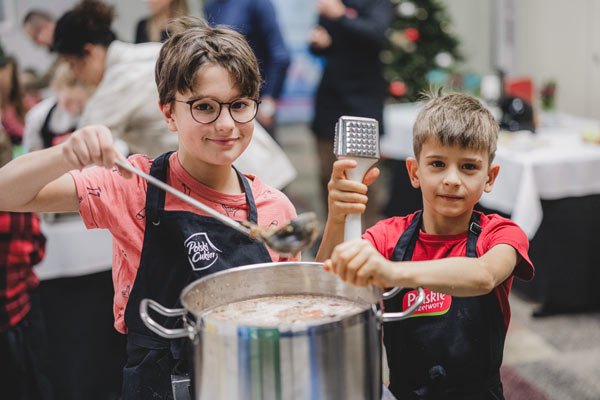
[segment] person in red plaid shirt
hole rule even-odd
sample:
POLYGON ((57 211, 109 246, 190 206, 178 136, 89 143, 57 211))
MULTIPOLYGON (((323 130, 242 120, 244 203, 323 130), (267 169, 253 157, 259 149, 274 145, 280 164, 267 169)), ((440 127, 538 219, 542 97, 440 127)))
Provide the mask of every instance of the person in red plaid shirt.
MULTIPOLYGON (((44 372, 44 357, 46 345, 46 335, 36 288, 39 284, 39 280, 32 268, 43 259, 45 250, 45 238, 40 230, 40 221, 36 213, 0 212, 0 371, 0 387, 2 391, 0 397, 8 399, 53 399, 52 390, 44 372)), ((9 137, 0 129, 0 167, 12 159, 12 150, 9 137)))

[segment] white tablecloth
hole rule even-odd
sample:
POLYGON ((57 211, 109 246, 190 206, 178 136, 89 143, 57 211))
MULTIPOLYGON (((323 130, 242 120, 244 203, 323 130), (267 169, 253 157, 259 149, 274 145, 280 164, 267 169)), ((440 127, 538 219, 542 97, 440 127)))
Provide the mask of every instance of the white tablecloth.
MULTIPOLYGON (((581 130, 586 128, 599 129, 600 122, 561 114, 555 115, 542 115, 542 124, 535 133, 521 132, 501 134, 494 163, 500 164, 500 172, 491 193, 483 195, 480 202, 484 207, 494 209, 511 215, 511 219, 521 227, 530 238, 534 236, 543 218, 541 199, 550 200, 596 194, 600 194, 600 145, 583 142, 580 135, 581 130)), ((403 159, 414 156, 412 149, 412 127, 420 107, 414 104, 393 104, 385 107, 384 120, 386 134, 381 141, 381 152, 384 157, 395 159, 403 159)))
POLYGON ((81 276, 111 269, 112 265, 112 237, 108 231, 98 229, 90 230, 86 229, 81 218, 77 216, 63 216, 54 221, 50 221, 41 215, 42 219, 41 229, 47 239, 45 259, 34 268, 41 280, 68 277, 81 276))

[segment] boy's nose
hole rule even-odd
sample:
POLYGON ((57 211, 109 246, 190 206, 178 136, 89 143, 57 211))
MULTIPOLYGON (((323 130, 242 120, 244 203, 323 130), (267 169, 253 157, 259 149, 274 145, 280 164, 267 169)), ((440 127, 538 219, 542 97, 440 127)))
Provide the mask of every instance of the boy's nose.
POLYGON ((235 128, 235 122, 231 116, 229 110, 228 105, 224 105, 221 110, 221 112, 219 116, 215 122, 215 128, 219 131, 229 132, 235 128))
POLYGON ((446 185, 459 185, 460 183, 458 172, 455 168, 448 168, 447 172, 444 176, 443 183, 446 185))

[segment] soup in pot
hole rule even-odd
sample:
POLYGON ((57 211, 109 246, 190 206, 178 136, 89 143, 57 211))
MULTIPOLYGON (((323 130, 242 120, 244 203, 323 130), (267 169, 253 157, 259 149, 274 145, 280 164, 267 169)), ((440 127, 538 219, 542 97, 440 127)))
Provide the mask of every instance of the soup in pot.
POLYGON ((258 326, 277 326, 283 324, 291 324, 305 322, 312 322, 349 316, 363 311, 364 307, 357 303, 339 298, 333 297, 306 295, 283 295, 279 296, 270 296, 234 302, 208 310, 202 317, 210 320, 221 321, 231 321, 241 325, 258 326))

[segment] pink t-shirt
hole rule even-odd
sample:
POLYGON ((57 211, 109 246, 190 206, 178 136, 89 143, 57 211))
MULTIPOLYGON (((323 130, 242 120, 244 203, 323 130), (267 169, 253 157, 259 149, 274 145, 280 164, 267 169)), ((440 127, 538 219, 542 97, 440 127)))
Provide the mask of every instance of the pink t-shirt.
MULTIPOLYGON (((144 179, 137 176, 127 179, 123 178, 116 169, 110 170, 100 167, 94 167, 70 172, 75 182, 80 203, 80 213, 87 228, 104 228, 109 230, 113 237, 113 279, 115 292, 114 303, 115 328, 120 332, 126 333, 124 314, 130 291, 135 280, 140 261, 145 229, 145 207, 147 183, 144 179)), ((248 209, 245 194, 230 195, 215 191, 197 181, 185 171, 178 159, 176 152, 169 159, 170 165, 167 183, 177 189, 182 191, 219 212, 237 220, 247 220, 248 209)), ((251 181, 251 188, 258 211, 258 224, 265 227, 282 224, 297 216, 295 208, 284 194, 260 181, 257 177, 246 175, 251 181)), ((167 193, 165 203, 165 210, 183 210, 205 215, 202 211, 167 193)), ((149 174, 152 161, 143 155, 134 155, 128 159, 133 166, 149 174)), ((268 248, 273 261, 300 260, 300 254, 292 259, 282 257, 268 248)))

